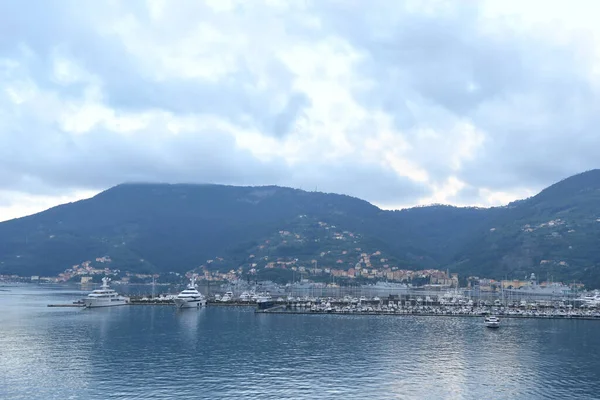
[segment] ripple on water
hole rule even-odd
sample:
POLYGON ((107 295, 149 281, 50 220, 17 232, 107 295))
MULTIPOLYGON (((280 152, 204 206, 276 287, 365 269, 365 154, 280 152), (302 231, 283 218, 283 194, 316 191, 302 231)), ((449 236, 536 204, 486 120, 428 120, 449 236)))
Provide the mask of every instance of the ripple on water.
POLYGON ((0 398, 21 399, 154 399, 177 398, 224 399, 256 398, 265 399, 392 399, 509 399, 550 398, 591 399, 600 391, 600 360, 593 357, 600 349, 596 333, 599 322, 591 321, 505 320, 499 331, 485 329, 478 318, 453 318, 332 315, 255 315, 251 309, 212 308, 179 312, 169 307, 122 307, 104 310, 46 309, 51 293, 24 303, 14 293, 8 301, 0 295, 0 398))

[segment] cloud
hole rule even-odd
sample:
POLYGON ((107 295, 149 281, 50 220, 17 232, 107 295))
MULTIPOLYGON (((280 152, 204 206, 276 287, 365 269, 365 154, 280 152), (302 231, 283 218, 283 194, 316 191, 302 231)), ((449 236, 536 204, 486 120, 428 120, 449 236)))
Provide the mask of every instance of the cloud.
MULTIPOLYGON (((293 2, 266 0, 253 2, 181 0, 176 7, 163 0, 117 2, 29 1, 0 4, 0 196, 18 202, 17 193, 35 204, 35 198, 79 196, 131 180, 241 184, 278 184, 354 195, 388 208, 433 202, 481 205, 500 204, 531 193, 571 174, 596 167, 595 149, 599 148, 598 121, 600 61, 599 30, 590 14, 557 2, 529 3, 490 1, 462 3, 431 1, 315 1, 293 2)), ((0 219, 16 215, 12 212, 0 210, 0 219)), ((590 1, 587 8, 598 11, 599 6, 590 1)))

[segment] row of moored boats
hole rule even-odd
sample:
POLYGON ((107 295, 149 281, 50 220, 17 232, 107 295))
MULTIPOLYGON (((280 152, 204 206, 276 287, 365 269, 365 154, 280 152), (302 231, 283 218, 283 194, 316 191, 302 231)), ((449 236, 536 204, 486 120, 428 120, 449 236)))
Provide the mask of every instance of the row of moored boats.
MULTIPOLYGON (((130 303, 130 299, 117 293, 114 289, 110 288, 108 284, 110 280, 108 277, 104 277, 100 288, 93 291, 85 298, 82 301, 83 305, 88 308, 104 307, 125 305, 130 303)), ((206 306, 207 300, 205 296, 197 290, 194 276, 186 288, 177 295, 170 298, 178 308, 198 308, 206 306)), ((253 301, 259 304, 271 302, 271 296, 262 294, 249 293, 241 300, 253 301)), ((233 293, 227 293, 216 299, 218 301, 227 302, 233 299, 233 293)))
MULTIPOLYGON (((102 279, 102 284, 101 288, 94 290, 82 301, 85 307, 90 308, 116 306, 129 304, 130 300, 128 297, 120 295, 113 289, 109 287, 108 283, 110 280, 107 276, 102 279)), ((193 277, 187 287, 176 296, 173 299, 174 304, 179 308, 199 308, 206 305, 206 297, 198 291, 195 284, 195 280, 193 277)))

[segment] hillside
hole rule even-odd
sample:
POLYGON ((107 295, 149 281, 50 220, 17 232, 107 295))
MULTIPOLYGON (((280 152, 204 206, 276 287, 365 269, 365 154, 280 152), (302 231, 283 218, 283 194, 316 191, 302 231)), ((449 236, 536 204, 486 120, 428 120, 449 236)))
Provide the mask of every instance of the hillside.
POLYGON ((213 185, 124 184, 110 189, 90 199, 59 206, 36 215, 0 223, 0 263, 1 273, 57 273, 74 264, 106 255, 113 259, 114 264, 125 270, 147 272, 189 270, 217 257, 227 257, 229 264, 243 261, 247 253, 256 243, 289 226, 300 215, 309 215, 332 224, 343 222, 352 227, 364 227, 368 231, 372 230, 382 211, 366 202, 346 196, 318 193, 311 193, 293 189, 276 187, 238 187, 213 185))
POLYGON ((315 264, 325 267, 348 268, 361 261, 363 253, 376 254, 367 263, 373 268, 396 266, 400 268, 449 268, 459 273, 497 278, 512 277, 520 278, 533 271, 543 278, 576 280, 600 287, 600 170, 593 170, 558 182, 531 198, 512 203, 508 206, 486 209, 443 206, 420 207, 398 211, 384 211, 362 200, 343 195, 319 193, 279 187, 240 187, 216 185, 125 184, 114 187, 90 199, 59 206, 35 215, 0 223, 0 275, 8 273, 54 275, 75 264, 105 256, 112 258, 111 267, 134 272, 186 271, 201 266, 224 270, 267 266, 283 268, 292 261, 309 266, 315 264))
POLYGON ((496 277, 515 277, 522 278, 532 272, 545 279, 581 281, 595 287, 600 287, 600 170, 594 170, 570 177, 547 188, 535 196, 511 204, 495 217, 489 220, 488 226, 463 244, 454 257, 453 267, 466 273, 485 274, 496 277))

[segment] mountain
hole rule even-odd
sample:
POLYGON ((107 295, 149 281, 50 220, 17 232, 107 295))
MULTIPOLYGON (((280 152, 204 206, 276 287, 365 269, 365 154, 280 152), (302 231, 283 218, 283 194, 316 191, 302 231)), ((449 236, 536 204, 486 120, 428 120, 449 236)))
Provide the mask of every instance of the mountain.
POLYGON ((344 222, 353 227, 375 222, 382 211, 367 202, 347 196, 305 192, 300 190, 276 187, 239 187, 214 185, 123 184, 110 189, 90 199, 59 206, 35 215, 0 223, 0 271, 4 273, 56 273, 74 264, 106 255, 110 256, 121 269, 146 272, 159 271, 184 271, 202 264, 208 259, 229 256, 236 261, 246 248, 252 248, 258 241, 294 224, 300 214, 323 219, 331 223, 344 222))
POLYGON ((563 180, 545 189, 535 196, 509 204, 488 221, 486 228, 475 232, 454 255, 454 262, 450 268, 455 268, 465 273, 484 273, 489 276, 522 278, 533 272, 544 278, 553 278, 557 280, 580 281, 596 287, 600 287, 600 170, 592 170, 563 180))
POLYGON ((111 267, 136 272, 186 271, 201 266, 224 271, 244 267, 284 266, 294 261, 303 265, 342 268, 347 269, 364 260, 363 253, 374 254, 366 263, 373 268, 392 266, 415 269, 432 268, 450 269, 459 273, 497 278, 522 278, 533 271, 541 277, 583 282, 600 287, 600 170, 593 170, 568 178, 549 187, 535 196, 502 207, 486 208, 464 208, 440 205, 393 211, 382 210, 365 201, 348 196, 305 191, 275 186, 241 187, 217 185, 161 184, 122 184, 105 191, 92 198, 59 206, 34 215, 0 223, 0 273, 54 275, 73 265, 105 256, 112 260, 111 267))

